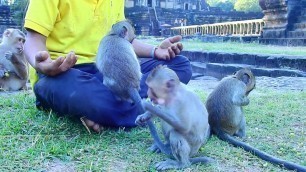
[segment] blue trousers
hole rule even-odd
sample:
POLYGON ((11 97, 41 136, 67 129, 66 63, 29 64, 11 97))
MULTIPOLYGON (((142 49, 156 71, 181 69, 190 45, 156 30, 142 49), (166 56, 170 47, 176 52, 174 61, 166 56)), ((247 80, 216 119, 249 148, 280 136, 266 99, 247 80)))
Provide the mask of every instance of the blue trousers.
MULTIPOLYGON (((135 104, 118 100, 112 92, 107 87, 103 85, 103 77, 94 64, 81 64, 75 66, 67 71, 54 77, 42 75, 41 74, 38 81, 34 87, 34 91, 36 98, 37 107, 43 109, 50 109, 60 115, 66 115, 76 117, 85 117, 103 126, 112 127, 135 127, 135 119, 140 113, 135 104)), ((145 81, 150 71, 157 66, 161 64, 167 66, 176 72, 182 82, 187 84, 191 78, 192 73, 190 63, 187 57, 179 55, 169 61, 151 59, 141 62, 141 71, 143 74, 141 81, 141 89, 139 92, 142 99, 147 97, 147 87, 145 81)))

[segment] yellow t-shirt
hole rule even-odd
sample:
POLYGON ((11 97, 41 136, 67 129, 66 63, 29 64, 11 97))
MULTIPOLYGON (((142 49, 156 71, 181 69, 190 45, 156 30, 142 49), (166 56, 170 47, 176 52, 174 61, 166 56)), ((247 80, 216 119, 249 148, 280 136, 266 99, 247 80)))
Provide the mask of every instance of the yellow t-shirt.
MULTIPOLYGON (((100 41, 111 28, 113 24, 121 20, 125 19, 124 14, 124 1, 118 0, 30 0, 29 6, 26 14, 24 27, 38 32, 47 37, 46 45, 52 59, 56 59, 60 56, 66 56, 72 49, 78 57, 77 64, 84 63, 90 63, 94 62, 100 41)), ((32 84, 37 81, 37 77, 33 68, 30 72, 30 79, 32 84)))

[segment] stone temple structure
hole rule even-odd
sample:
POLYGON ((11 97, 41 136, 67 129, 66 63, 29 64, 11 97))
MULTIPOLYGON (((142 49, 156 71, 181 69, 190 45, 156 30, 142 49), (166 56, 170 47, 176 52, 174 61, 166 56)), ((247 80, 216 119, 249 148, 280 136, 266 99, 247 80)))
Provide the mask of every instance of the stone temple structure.
POLYGON ((264 44, 270 44, 290 46, 306 46, 306 0, 259 0, 259 4, 263 10, 265 24, 260 42, 264 44))

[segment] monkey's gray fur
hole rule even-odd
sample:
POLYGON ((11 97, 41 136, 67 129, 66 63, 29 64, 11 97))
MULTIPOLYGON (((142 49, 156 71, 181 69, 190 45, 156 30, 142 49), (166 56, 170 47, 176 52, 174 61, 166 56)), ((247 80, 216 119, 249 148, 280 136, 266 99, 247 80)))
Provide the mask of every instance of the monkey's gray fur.
POLYGON ((131 91, 134 90, 139 91, 140 87, 141 72, 139 62, 132 46, 130 42, 135 38, 134 30, 130 23, 126 21, 122 21, 113 25, 112 30, 101 40, 98 51, 96 59, 96 64, 98 69, 103 75, 103 84, 109 88, 120 98, 124 100, 130 100, 131 96, 131 91))

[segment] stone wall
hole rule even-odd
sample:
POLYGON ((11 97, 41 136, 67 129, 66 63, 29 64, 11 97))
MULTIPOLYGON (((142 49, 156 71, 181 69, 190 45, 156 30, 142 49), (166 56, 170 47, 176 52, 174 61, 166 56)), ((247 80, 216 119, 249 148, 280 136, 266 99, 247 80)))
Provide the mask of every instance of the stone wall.
POLYGON ((2 36, 2 34, 6 28, 15 28, 17 27, 16 23, 14 23, 13 19, 12 21, 10 7, 6 5, 0 5, 0 36, 2 36))
MULTIPOLYGON (((167 25, 176 26, 180 25, 179 23, 175 24, 175 20, 186 19, 186 25, 196 25, 216 23, 220 22, 235 21, 255 19, 262 18, 264 14, 260 13, 248 13, 233 11, 234 12, 212 11, 206 11, 188 10, 168 9, 156 8, 157 19, 160 25, 167 25)), ((126 8, 125 11, 126 18, 130 19, 136 26, 136 32, 143 35, 153 35, 151 31, 150 31, 153 24, 152 20, 155 16, 151 17, 148 8, 144 7, 134 7, 132 8, 126 8)))
POLYGON ((264 16, 265 25, 263 29, 262 37, 260 43, 281 45, 304 46, 306 45, 306 0, 260 0, 260 5, 263 10, 264 16))

